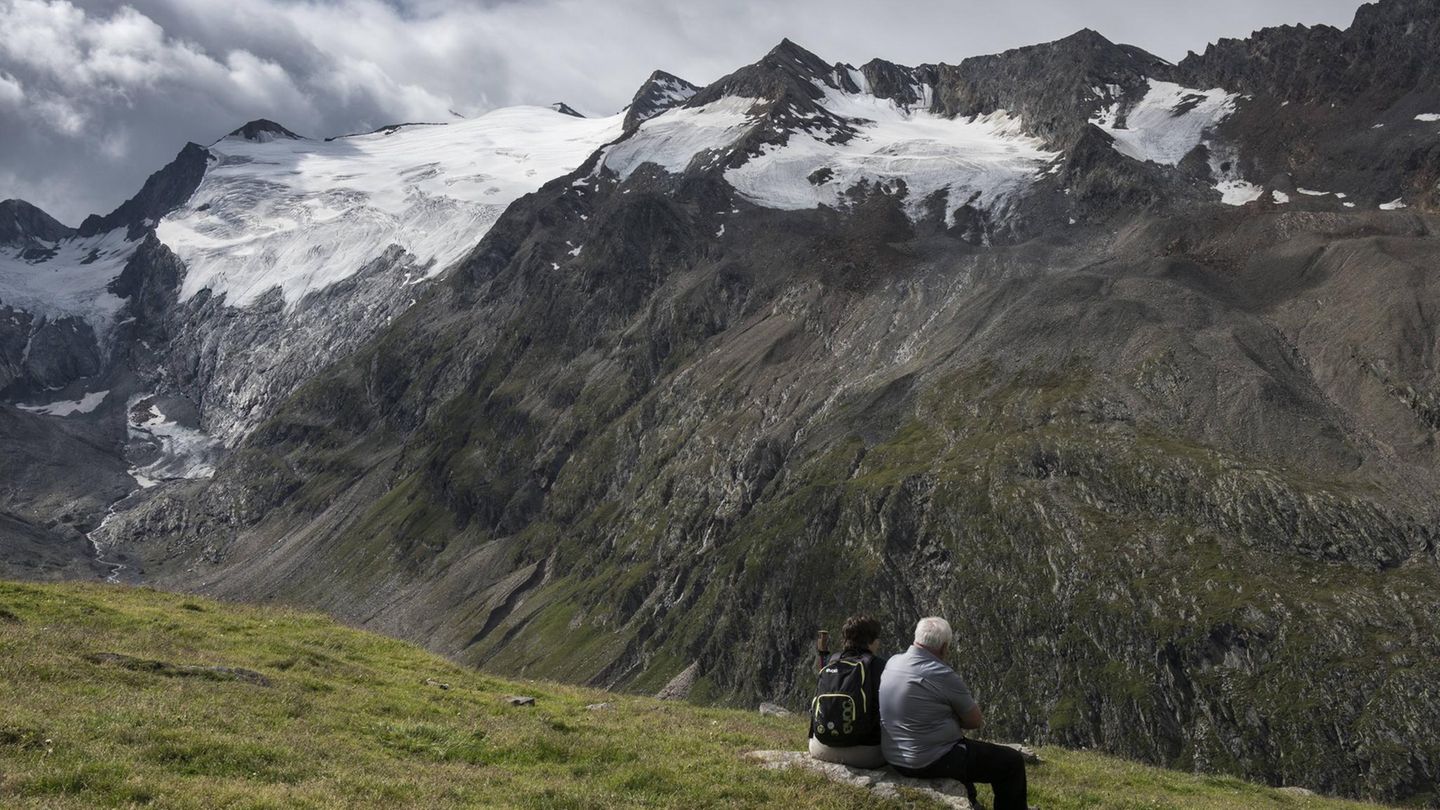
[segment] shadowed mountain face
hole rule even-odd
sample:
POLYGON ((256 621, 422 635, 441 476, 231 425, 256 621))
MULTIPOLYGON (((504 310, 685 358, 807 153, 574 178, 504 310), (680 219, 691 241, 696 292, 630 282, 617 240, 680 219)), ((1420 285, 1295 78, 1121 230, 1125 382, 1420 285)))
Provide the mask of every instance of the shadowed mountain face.
POLYGON ((71 230, 40 209, 22 200, 11 199, 0 202, 0 245, 34 247, 41 243, 57 241, 71 234, 71 230))
MULTIPOLYGON (((1174 65, 1092 33, 952 65, 832 64, 790 42, 703 89, 657 72, 616 120, 563 117, 561 143, 591 138, 581 158, 442 253, 457 259, 444 274, 416 271, 417 242, 340 277, 273 276, 245 256, 206 254, 189 235, 220 225, 245 233, 268 197, 230 193, 238 169, 301 153, 343 185, 373 169, 367 140, 226 139, 208 150, 230 173, 211 173, 153 232, 149 257, 114 288, 156 336, 123 363, 139 391, 191 398, 199 426, 227 438, 215 477, 168 481, 127 499, 92 538, 131 562, 126 577, 214 594, 309 604, 491 669, 652 691, 689 670, 693 699, 803 701, 809 638, 859 609, 883 617, 892 650, 921 614, 947 615, 961 635, 957 660, 1002 735, 1101 748, 1170 765, 1365 796, 1434 802, 1440 717, 1437 455, 1437 153, 1440 107, 1421 54, 1433 53, 1434 3, 1390 1, 1363 10, 1354 28, 1265 31, 1174 65), (1364 47, 1410 69, 1375 72, 1366 60, 1290 60, 1314 74, 1281 80, 1279 54, 1364 47), (325 346, 328 351, 267 361, 275 347, 325 346)), ((451 138, 439 128, 404 128, 363 138, 451 138)), ((427 167, 382 168, 426 191, 427 167)))

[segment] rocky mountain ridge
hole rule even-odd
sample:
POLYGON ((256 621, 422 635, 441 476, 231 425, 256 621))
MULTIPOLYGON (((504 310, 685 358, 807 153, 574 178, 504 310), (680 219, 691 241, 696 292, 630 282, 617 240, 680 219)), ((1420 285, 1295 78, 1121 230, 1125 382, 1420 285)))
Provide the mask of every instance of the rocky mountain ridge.
POLYGON ((801 663, 809 634, 863 605, 899 639, 917 614, 947 614, 971 645, 962 666, 1009 736, 1097 747, 1163 764, 1365 796, 1432 801, 1440 750, 1416 731, 1436 724, 1437 398, 1434 265, 1440 98, 1423 65, 1437 13, 1429 0, 1391 0, 1362 10, 1354 28, 1268 31, 1173 65, 1092 32, 955 65, 832 64, 789 41, 702 89, 657 72, 624 114, 593 121, 541 110, 571 164, 424 248, 385 244, 363 261, 304 263, 288 250, 327 243, 330 218, 303 212, 344 204, 349 216, 393 216, 384 189, 467 176, 448 150, 403 166, 374 156, 458 131, 412 124, 333 142, 241 136, 210 146, 199 181, 172 209, 151 216, 192 171, 148 185, 137 202, 110 237, 130 253, 114 293, 136 317, 124 367, 137 381, 87 417, 1 408, 24 437, 96 421, 163 432, 153 454, 211 445, 178 429, 202 427, 229 447, 203 477, 168 482, 128 497, 90 540, 146 582, 237 597, 305 603, 492 669, 650 691, 689 671, 700 701, 798 700, 808 687, 801 663), (320 200, 250 192, 249 172, 293 164, 347 179, 320 200), (1342 38, 1416 70, 1371 71, 1364 59, 1315 63, 1303 79, 1265 79, 1342 38), (315 228, 297 242, 267 242, 266 223, 280 214, 315 228), (261 262, 228 250, 235 233, 277 249, 261 262), (1362 85, 1365 103, 1330 102, 1362 85))

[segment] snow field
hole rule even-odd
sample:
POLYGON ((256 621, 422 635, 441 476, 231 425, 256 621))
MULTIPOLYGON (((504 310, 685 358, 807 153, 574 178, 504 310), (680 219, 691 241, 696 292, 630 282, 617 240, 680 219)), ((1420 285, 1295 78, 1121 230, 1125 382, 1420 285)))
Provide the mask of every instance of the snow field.
POLYGON ((1045 150, 1042 141, 1025 133, 1019 119, 1002 110, 984 116, 952 119, 930 113, 924 100, 910 110, 868 94, 851 94, 826 87, 822 107, 850 122, 859 134, 842 144, 827 143, 828 132, 795 132, 784 146, 769 146, 743 165, 726 171, 726 179, 746 198, 763 206, 789 210, 841 205, 846 192, 862 182, 897 190, 904 183, 906 212, 915 220, 925 213, 925 200, 936 191, 948 191, 947 208, 952 210, 969 201, 985 211, 1000 208, 1018 192, 1030 187, 1059 155, 1045 150), (809 176, 823 168, 830 173, 821 183, 812 182, 809 176))
MULTIPOLYGON (((834 133, 820 128, 790 132, 785 145, 768 145, 741 166, 727 170, 724 178, 748 201, 770 208, 792 210, 841 205, 847 191, 862 183, 907 192, 906 207, 912 219, 924 214, 924 200, 936 191, 947 190, 950 209, 972 200, 978 208, 993 209, 1036 181, 1042 170, 1059 156, 1023 131, 1019 120, 1002 111, 970 119, 949 119, 929 113, 923 101, 910 110, 866 93, 848 93, 821 85, 824 97, 819 103, 829 112, 848 121, 858 133, 843 144, 827 142, 834 133), (823 169, 829 175, 813 183, 810 176, 823 169)), ((698 156, 723 154, 759 123, 751 111, 765 102, 753 98, 727 97, 697 108, 673 109, 644 123, 633 137, 608 148, 603 163, 623 179, 647 162, 674 174, 685 170, 698 156)))
POLYGON ((227 137, 209 148, 218 158, 189 202, 159 223, 157 234, 187 265, 180 298, 188 300, 204 288, 225 296, 229 306, 244 306, 278 286, 288 304, 350 276, 395 244, 407 251, 434 276, 472 248, 511 202, 575 168, 599 146, 621 134, 622 116, 585 120, 543 107, 513 107, 461 122, 439 125, 417 125, 328 141, 277 139, 262 143, 227 137))
POLYGON ((154 461, 142 467, 130 468, 129 473, 143 489, 167 480, 213 477, 221 452, 221 443, 197 429, 184 426, 165 415, 158 404, 152 402, 147 410, 137 416, 134 407, 143 397, 134 397, 128 405, 128 430, 130 437, 153 443, 160 453, 154 461))
POLYGON ((1186 88, 1178 84, 1151 79, 1146 95, 1126 114, 1124 128, 1117 127, 1120 101, 1100 112, 1091 122, 1112 136, 1117 151, 1136 160, 1153 162, 1174 167, 1197 146, 1201 144, 1210 130, 1234 112, 1239 95, 1221 89, 1201 90, 1186 88))
POLYGON ((69 416, 73 414, 87 414, 93 412, 104 400, 109 395, 109 390, 86 393, 79 400, 61 401, 38 405, 16 404, 17 408, 29 412, 52 416, 61 417, 69 416))
POLYGON ((53 256, 39 260, 26 260, 18 248, 0 247, 0 303, 48 319, 75 316, 82 318, 94 329, 101 346, 105 346, 124 301, 107 290, 108 285, 123 269, 140 243, 127 241, 124 228, 93 237, 64 239, 55 244, 53 256))

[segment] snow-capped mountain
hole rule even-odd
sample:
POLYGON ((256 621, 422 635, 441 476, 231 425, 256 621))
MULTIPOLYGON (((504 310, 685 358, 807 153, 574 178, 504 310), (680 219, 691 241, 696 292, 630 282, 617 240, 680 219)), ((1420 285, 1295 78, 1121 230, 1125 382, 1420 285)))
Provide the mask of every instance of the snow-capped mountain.
POLYGON ((561 104, 319 140, 258 120, 207 147, 189 145, 121 209, 71 230, 16 202, 0 208, 0 445, 0 471, 23 483, 0 492, 0 539, 28 551, 31 571, 106 569, 119 579, 312 605, 496 669, 648 689, 686 671, 710 699, 797 698, 806 636, 864 602, 902 633, 902 618, 943 609, 978 647, 973 680, 1000 698, 1007 735, 1099 747, 1159 762, 1386 798, 1416 797, 1440 770, 1437 716, 1440 385, 1435 217, 1440 210, 1440 0, 1388 0, 1362 7, 1351 29, 1287 27, 1217 44, 1176 64, 1092 32, 952 64, 832 63, 790 41, 702 87, 657 70, 615 116, 586 120, 561 104), (37 464, 55 446, 79 462, 37 464))
POLYGON ((191 145, 119 211, 71 231, 25 203, 11 202, 0 213, 6 243, 0 249, 0 302, 10 308, 11 342, 21 348, 6 353, 3 382, 25 400, 91 377, 99 387, 106 371, 128 362, 115 355, 126 353, 138 319, 168 346, 158 353, 157 384, 200 404, 203 424, 218 437, 231 441, 257 422, 297 383, 398 315, 413 301, 421 284, 442 271, 477 243, 510 202, 576 167, 598 147, 621 134, 622 115, 592 120, 540 107, 502 109, 477 118, 443 125, 413 124, 325 140, 306 139, 273 122, 255 120, 206 148, 191 145), (142 313, 116 284, 138 254, 134 277, 170 272, 166 259, 178 260, 177 287, 148 291, 167 300, 142 313), (365 280, 336 292, 336 286, 359 275, 365 280))
MULTIPOLYGON (((753 138, 765 128, 776 106, 787 101, 730 95, 645 120, 627 140, 606 149, 596 168, 596 176, 614 175, 621 182, 645 164, 674 173, 683 172, 698 160, 701 167, 724 166, 723 178, 748 202, 775 209, 842 207, 860 187, 905 192, 910 216, 921 219, 938 196, 990 211, 1030 187, 1058 156, 1004 111, 958 119, 933 113, 924 95, 913 107, 873 95, 862 73, 846 68, 846 75, 813 82, 819 97, 811 100, 806 120, 786 132, 785 141, 754 144, 753 138)), ((932 88, 921 85, 919 91, 927 95, 932 88)))
POLYGON ((0 203, 0 318, 0 391, 13 386, 28 390, 55 390, 81 377, 98 375, 105 363, 105 347, 113 343, 113 334, 125 300, 110 290, 110 283, 118 277, 138 247, 121 229, 88 236, 77 234, 34 207, 20 201, 0 203))
POLYGON ((182 303, 206 289, 233 307, 246 307, 277 288, 288 307, 353 275, 393 246, 412 256, 404 269, 415 282, 435 276, 472 248, 513 200, 578 167, 596 148, 621 134, 621 118, 587 119, 541 107, 516 107, 455 123, 401 125, 372 133, 317 141, 249 125, 208 147, 210 162, 203 180, 187 202, 160 221, 155 234, 187 266, 179 297, 182 303))

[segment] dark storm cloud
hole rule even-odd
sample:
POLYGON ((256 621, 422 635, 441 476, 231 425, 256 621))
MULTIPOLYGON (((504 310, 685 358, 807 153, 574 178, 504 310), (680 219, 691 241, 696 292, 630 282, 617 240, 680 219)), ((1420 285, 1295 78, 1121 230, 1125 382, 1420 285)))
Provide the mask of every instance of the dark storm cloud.
POLYGON ((587 113, 608 113, 621 107, 648 73, 658 66, 702 84, 752 60, 786 35, 832 61, 862 62, 876 55, 906 64, 950 60, 1058 38, 1085 26, 1174 60, 1220 36, 1242 36, 1260 26, 1297 22, 1347 25, 1358 0, 1215 0, 1202 4, 1184 0, 1034 0, 886 3, 831 0, 725 2, 654 0, 137 0, 125 4, 79 0, 0 0, 0 197, 27 198, 69 223, 119 204, 189 139, 206 144, 248 119, 267 116, 305 134, 329 135, 368 129, 396 121, 445 120, 451 109, 469 115, 507 104, 565 101, 587 113))

